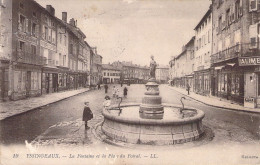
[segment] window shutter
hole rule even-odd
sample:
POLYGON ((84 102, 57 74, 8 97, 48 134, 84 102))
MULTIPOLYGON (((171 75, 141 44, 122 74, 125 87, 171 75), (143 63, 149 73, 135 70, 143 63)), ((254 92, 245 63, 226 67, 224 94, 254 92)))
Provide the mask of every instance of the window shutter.
POLYGON ((236 8, 235 10, 235 4, 232 4, 232 10, 231 17, 231 21, 234 22, 235 20, 235 12, 236 8))
POLYGON ((239 9, 239 16, 242 16, 243 14, 243 0, 240 0, 239 9))
POLYGON ((226 23, 226 19, 225 14, 222 14, 222 31, 225 27, 226 23))
POLYGON ((41 36, 44 40, 45 36, 45 29, 44 25, 40 26, 42 27, 42 34, 41 36))
POLYGON ((36 25, 35 29, 36 27, 35 32, 35 36, 38 37, 39 37, 39 25, 36 25))
POLYGON ((257 48, 258 36, 257 28, 257 24, 253 24, 255 25, 250 25, 249 30, 250 44, 250 48, 252 49, 257 48))
POLYGON ((249 12, 256 11, 257 9, 257 0, 249 0, 249 12))

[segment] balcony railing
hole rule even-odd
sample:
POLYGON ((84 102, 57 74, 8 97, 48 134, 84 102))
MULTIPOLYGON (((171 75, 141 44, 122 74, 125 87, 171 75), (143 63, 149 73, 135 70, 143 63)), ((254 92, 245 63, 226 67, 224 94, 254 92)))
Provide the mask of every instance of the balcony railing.
POLYGON ((247 43, 243 44, 238 44, 229 48, 212 55, 211 57, 211 61, 212 63, 216 63, 224 61, 238 57, 249 56, 260 56, 260 52, 259 43, 247 43))
POLYGON ((198 72, 199 70, 203 70, 204 69, 204 65, 197 67, 198 72))
POLYGON ((29 64, 40 65, 44 65, 46 62, 46 58, 41 56, 39 56, 35 54, 30 53, 18 50, 17 53, 17 62, 25 63, 29 64))

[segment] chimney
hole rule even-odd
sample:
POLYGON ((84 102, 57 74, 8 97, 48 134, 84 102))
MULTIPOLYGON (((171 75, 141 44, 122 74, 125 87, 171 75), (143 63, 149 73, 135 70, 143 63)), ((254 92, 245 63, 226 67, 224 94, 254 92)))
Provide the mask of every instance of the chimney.
POLYGON ((55 9, 50 5, 46 5, 46 10, 53 16, 55 16, 55 9))
POLYGON ((71 18, 69 22, 70 25, 75 26, 75 22, 74 18, 71 18))
POLYGON ((67 12, 62 12, 62 21, 66 22, 67 24, 67 12))

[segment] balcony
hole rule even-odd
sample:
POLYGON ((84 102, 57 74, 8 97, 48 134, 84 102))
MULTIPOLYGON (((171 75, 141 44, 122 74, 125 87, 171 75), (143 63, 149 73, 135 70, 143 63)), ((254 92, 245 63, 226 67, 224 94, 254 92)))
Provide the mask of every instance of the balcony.
POLYGON ((38 65, 44 65, 46 62, 46 58, 41 56, 39 56, 35 54, 30 53, 22 51, 19 51, 18 49, 17 54, 17 62, 29 64, 38 65))
POLYGON ((211 57, 211 61, 212 63, 216 63, 224 61, 235 58, 239 57, 252 56, 260 56, 260 54, 259 43, 247 43, 243 44, 238 44, 234 46, 224 50, 212 55, 211 57))
POLYGON ((204 69, 204 65, 197 67, 198 72, 199 70, 203 70, 204 69))

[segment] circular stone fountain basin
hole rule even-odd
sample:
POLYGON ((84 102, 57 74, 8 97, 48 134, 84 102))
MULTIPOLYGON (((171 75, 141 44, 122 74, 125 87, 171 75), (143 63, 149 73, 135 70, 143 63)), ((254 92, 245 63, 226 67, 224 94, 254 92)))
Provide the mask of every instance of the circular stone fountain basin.
POLYGON ((121 111, 114 107, 113 107, 108 110, 103 110, 104 121, 102 126, 102 130, 105 135, 117 141, 121 141, 127 143, 139 144, 162 145, 170 145, 188 142, 198 139, 204 132, 202 122, 203 117, 204 119, 204 112, 200 110, 188 107, 187 106, 183 112, 184 113, 180 113, 181 106, 177 105, 164 104, 164 113, 160 115, 150 116, 144 116, 139 111, 140 105, 127 105, 121 106, 121 111))

